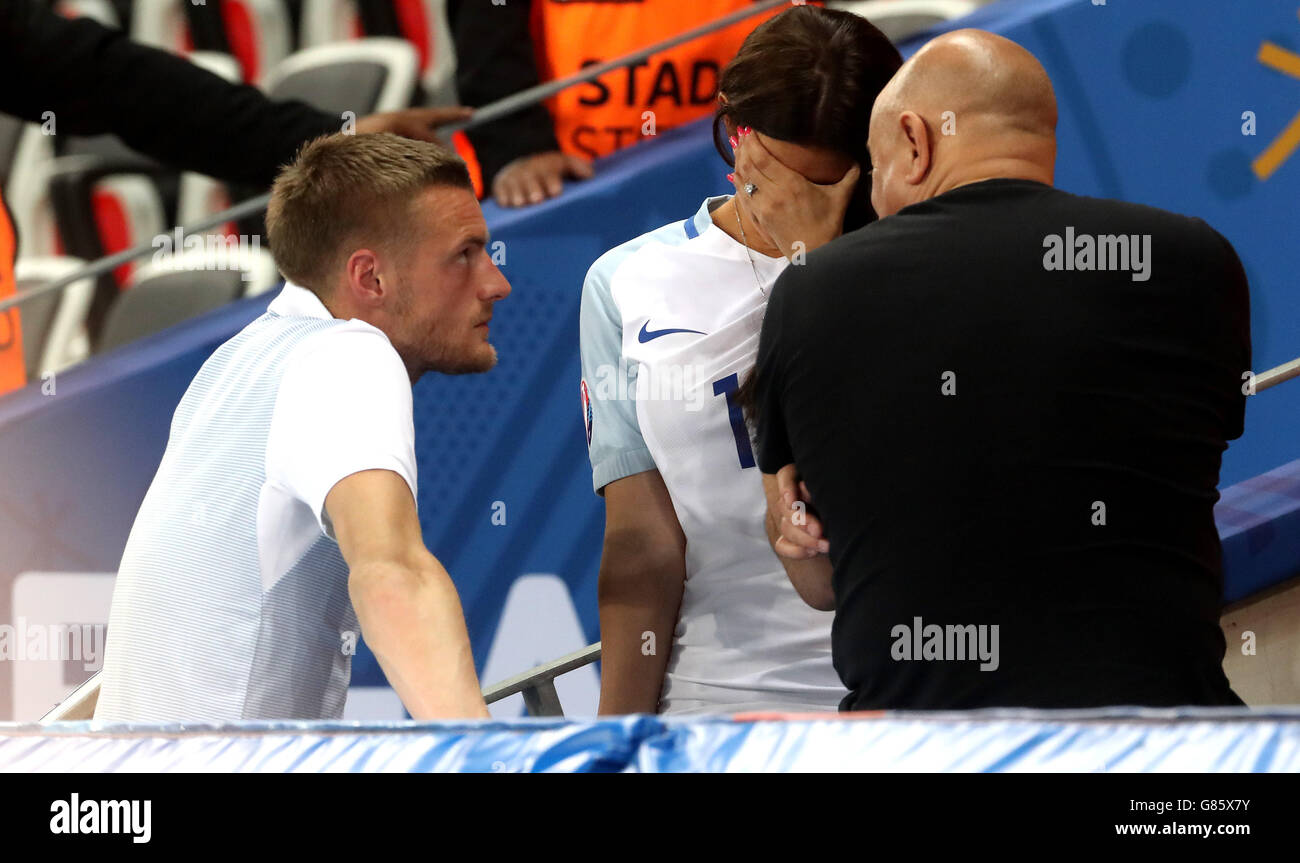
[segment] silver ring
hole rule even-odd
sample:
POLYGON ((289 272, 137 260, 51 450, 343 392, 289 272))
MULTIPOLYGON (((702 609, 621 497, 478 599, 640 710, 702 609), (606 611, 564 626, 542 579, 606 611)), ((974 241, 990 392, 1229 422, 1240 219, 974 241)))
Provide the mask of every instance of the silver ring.
POLYGON ((752 197, 758 189, 756 185, 751 182, 744 184, 744 190, 749 197, 752 197))

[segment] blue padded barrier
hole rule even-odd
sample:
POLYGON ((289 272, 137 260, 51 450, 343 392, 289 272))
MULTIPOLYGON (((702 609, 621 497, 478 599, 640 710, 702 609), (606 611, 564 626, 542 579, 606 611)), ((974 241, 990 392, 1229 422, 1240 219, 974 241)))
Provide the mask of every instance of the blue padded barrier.
POLYGON ((1300 772, 1300 710, 1223 708, 1171 710, 1130 709, 1063 712, 991 710, 951 714, 895 713, 740 721, 725 718, 691 720, 636 716, 583 721, 533 719, 474 723, 240 723, 233 725, 151 725, 77 722, 55 728, 0 724, 0 772, 448 772, 754 772, 758 771, 1091 772, 1300 772))
POLYGON ((1215 514, 1223 548, 1225 579, 1225 601, 1235 602, 1292 577, 1300 576, 1300 459, 1223 490, 1215 514))

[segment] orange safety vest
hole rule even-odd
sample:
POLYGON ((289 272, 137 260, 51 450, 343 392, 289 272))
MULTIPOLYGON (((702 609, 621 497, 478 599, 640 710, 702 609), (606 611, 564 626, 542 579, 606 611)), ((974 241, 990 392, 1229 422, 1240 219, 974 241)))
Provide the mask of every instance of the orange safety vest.
MULTIPOLYGON (((0 312, 0 394, 23 387, 26 381, 19 307, 13 306, 0 312)), ((14 269, 16 253, 16 241, 15 232, 6 206, 0 198, 0 301, 11 296, 17 291, 14 269)))
MULTIPOLYGON (((557 139, 563 152, 595 159, 668 129, 713 114, 721 70, 733 59, 745 37, 764 21, 789 7, 779 7, 650 57, 639 64, 610 72, 594 81, 566 89, 546 102, 554 118, 557 139)), ((540 79, 546 82, 571 75, 586 67, 623 56, 751 5, 752 0, 642 0, 638 2, 585 2, 581 0, 534 0, 531 21, 540 79)))
POLYGON ((476 197, 482 199, 485 195, 485 190, 483 184, 482 170, 475 151, 466 133, 462 131, 454 132, 449 142, 457 154, 464 160, 471 179, 476 197))

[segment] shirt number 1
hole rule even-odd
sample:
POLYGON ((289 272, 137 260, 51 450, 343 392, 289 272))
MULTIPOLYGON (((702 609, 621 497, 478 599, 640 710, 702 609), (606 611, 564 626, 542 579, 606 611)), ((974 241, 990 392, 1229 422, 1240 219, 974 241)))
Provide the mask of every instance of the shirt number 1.
POLYGON ((712 383, 715 396, 721 395, 725 396, 731 426, 735 440, 739 462, 742 469, 756 467, 751 444, 741 407, 734 398, 739 386, 738 374, 734 373, 712 383))

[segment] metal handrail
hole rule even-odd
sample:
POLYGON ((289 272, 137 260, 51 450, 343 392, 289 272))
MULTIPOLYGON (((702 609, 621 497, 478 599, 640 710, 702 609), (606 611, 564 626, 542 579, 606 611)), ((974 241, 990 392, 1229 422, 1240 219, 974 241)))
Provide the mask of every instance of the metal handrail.
POLYGON ((554 679, 568 672, 595 662, 601 658, 601 642, 596 643, 485 688, 482 693, 486 703, 491 704, 517 693, 523 693, 525 705, 530 716, 564 716, 554 684, 554 679))
POLYGON ((92 720, 99 693, 101 672, 95 672, 92 676, 79 685, 60 702, 40 718, 39 725, 60 721, 92 720))
POLYGON ((1254 392, 1258 392, 1272 387, 1283 382, 1300 376, 1300 357, 1268 370, 1256 376, 1255 381, 1254 392))
MULTIPOLYGON (((529 716, 564 716, 553 680, 559 676, 598 661, 601 657, 601 642, 596 643, 487 687, 482 692, 485 703, 491 704, 522 692, 529 716)), ((41 717, 38 723, 92 719, 99 692, 101 672, 97 672, 71 692, 58 704, 41 717)))
MULTIPOLYGON (((542 101, 567 88, 591 81, 611 71, 638 63, 655 54, 791 2, 791 0, 763 0, 752 5, 622 57, 586 68, 575 74, 523 90, 478 109, 469 120, 439 127, 438 132, 447 135, 484 125, 542 101)), ((79 271, 28 291, 0 300, 0 312, 45 293, 61 290, 76 282, 92 277, 97 277, 137 258, 154 253, 157 248, 151 243, 122 251, 96 260, 79 271)), ((247 200, 181 228, 183 234, 198 234, 228 222, 240 220, 261 213, 266 207, 270 197, 267 193, 247 200)))

